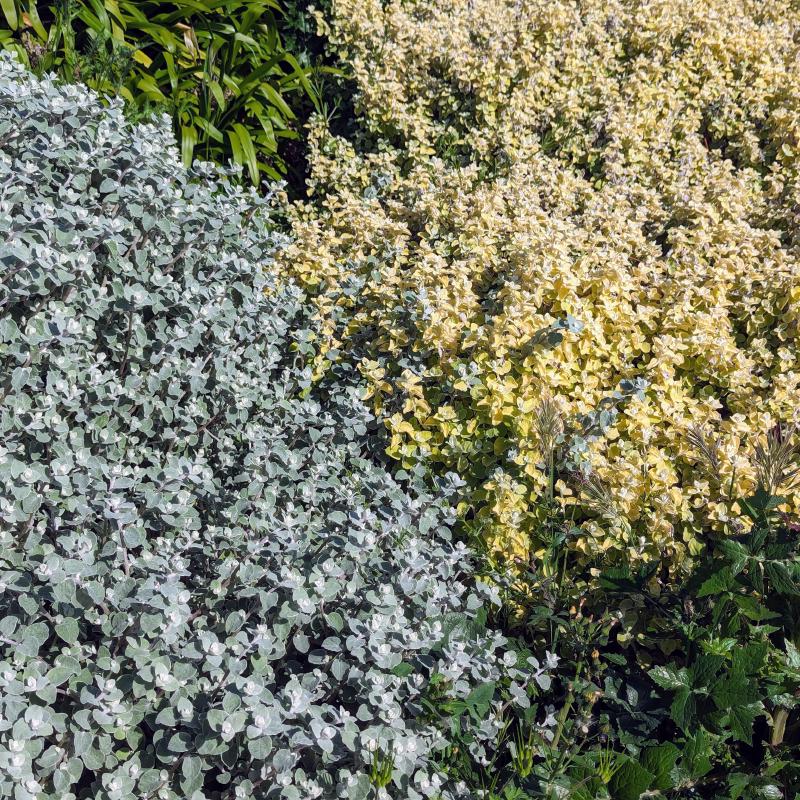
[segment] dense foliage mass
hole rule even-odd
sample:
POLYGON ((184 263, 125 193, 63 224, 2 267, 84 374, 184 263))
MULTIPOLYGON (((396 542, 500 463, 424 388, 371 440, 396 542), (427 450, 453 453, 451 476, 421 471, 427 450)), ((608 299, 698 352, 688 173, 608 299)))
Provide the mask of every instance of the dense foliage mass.
POLYGON ((117 94, 125 99, 128 116, 140 117, 154 110, 170 114, 185 166, 195 157, 227 164, 229 160, 246 167, 252 183, 258 183, 261 175, 274 179, 286 172, 286 140, 298 139, 297 108, 305 102, 317 104, 317 96, 309 80, 310 66, 301 66, 294 54, 284 47, 280 35, 294 23, 282 17, 282 8, 276 0, 176 0, 172 2, 113 0, 57 0, 53 4, 34 0, 6 0, 0 4, 0 46, 12 50, 38 74, 52 71, 69 81, 81 81, 99 92, 117 94))
MULTIPOLYGON (((503 556, 536 564, 549 546, 546 518, 551 497, 578 526, 567 542, 574 563, 643 563, 660 558, 676 577, 687 573, 710 533, 721 533, 731 518, 749 524, 735 499, 755 489, 754 447, 771 426, 797 418, 800 389, 800 269, 797 228, 800 81, 796 5, 742 0, 557 0, 335 0, 320 24, 355 76, 362 137, 346 141, 319 123, 312 138, 312 203, 295 208, 295 242, 282 259, 283 269, 316 291, 325 326, 320 373, 342 353, 357 355, 375 408, 383 414, 392 437, 389 451, 406 466, 422 463, 459 472, 471 488, 461 508, 473 531, 503 556), (717 458, 711 471, 699 467, 692 432, 716 444, 717 458)), ((799 510, 800 497, 794 492, 784 508, 799 510)))
MULTIPOLYGON (((205 163, 187 175, 164 128, 125 125, 116 102, 105 112, 85 91, 38 81, 0 61, 0 607, 0 797, 103 800, 305 797, 519 800, 789 800, 800 795, 800 520, 800 269, 798 257, 800 6, 742 0, 325 0, 315 18, 330 50, 311 34, 306 0, 284 7, 295 31, 289 46, 354 78, 352 98, 341 81, 310 128, 308 200, 245 192, 205 163)), ((237 12, 272 2, 130 3, 95 0, 54 5, 133 15, 137 8, 217 11, 204 63, 228 32, 256 21, 237 12)), ((0 0, 6 19, 33 3, 0 0)), ((57 61, 72 44, 57 35, 50 53, 57 61)), ((161 78, 176 87, 166 47, 161 78)), ((190 103, 196 64, 185 64, 190 103)), ((183 22, 158 17, 174 37, 183 22)))
POLYGON ((467 791, 438 770, 438 753, 447 747, 436 710, 447 703, 472 759, 488 764, 505 708, 530 708, 530 696, 548 687, 554 660, 542 665, 480 625, 488 587, 473 583, 467 548, 450 542, 448 506, 411 487, 404 490, 369 458, 366 434, 373 421, 351 384, 324 394, 310 390, 309 332, 299 292, 290 286, 267 296, 267 268, 282 239, 272 231, 270 200, 234 187, 206 164, 192 177, 179 166, 175 143, 165 125, 128 125, 117 101, 105 110, 86 88, 41 82, 5 56, 0 62, 0 214, 2 228, 0 322, 0 796, 24 800, 180 798, 452 797, 467 791))

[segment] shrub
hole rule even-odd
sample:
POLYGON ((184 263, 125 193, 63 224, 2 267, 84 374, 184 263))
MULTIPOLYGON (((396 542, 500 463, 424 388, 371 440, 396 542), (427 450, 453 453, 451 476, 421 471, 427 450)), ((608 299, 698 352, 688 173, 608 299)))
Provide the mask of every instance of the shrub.
MULTIPOLYGON (((642 3, 426 0, 403 2, 334 0, 320 22, 356 80, 361 135, 345 140, 318 122, 312 141, 312 201, 296 208, 293 244, 281 259, 283 270, 317 293, 325 346, 360 363, 372 400, 391 433, 390 453, 403 465, 423 464, 460 473, 470 486, 461 510, 475 532, 509 559, 538 563, 549 545, 541 526, 550 484, 550 455, 536 428, 542 409, 556 405, 567 469, 555 475, 554 496, 581 530, 568 541, 572 564, 646 562, 660 557, 678 578, 687 574, 708 533, 724 529, 729 500, 754 490, 753 445, 761 432, 796 415, 800 376, 800 264, 797 257, 797 66, 793 24, 798 10, 735 0, 642 3), (698 424, 720 441, 719 473, 711 480, 698 469, 687 433, 698 424), (569 471, 586 469, 608 487, 606 515, 569 478, 569 471)), ((800 508, 797 492, 786 508, 800 508)), ((320 359, 320 373, 335 359, 320 359)))
POLYGON ((173 2, 99 2, 95 0, 60 0, 51 6, 32 0, 10 0, 2 6, 8 28, 0 29, 0 45, 16 51, 38 74, 53 71, 69 81, 81 80, 97 91, 118 94, 126 100, 128 114, 138 118, 154 110, 168 110, 187 167, 195 156, 225 164, 230 160, 247 168, 251 181, 257 185, 262 175, 275 180, 287 172, 284 143, 299 137, 296 110, 303 103, 317 105, 318 99, 309 79, 310 66, 302 67, 281 42, 282 21, 279 4, 273 0, 177 0, 173 2))
MULTIPOLYGON (((735 499, 741 511, 720 533, 708 536, 687 580, 678 586, 668 584, 659 560, 583 571, 567 563, 572 523, 554 506, 547 527, 551 535, 546 555, 527 568, 503 597, 508 627, 536 650, 546 647, 558 654, 557 668, 548 672, 548 699, 557 701, 549 728, 515 711, 489 771, 475 768, 456 746, 446 768, 475 787, 492 786, 494 798, 513 799, 567 797, 579 800, 638 800, 642 797, 702 798, 794 798, 800 788, 800 655, 800 553, 798 547, 799 524, 779 511, 800 476, 800 444, 793 444, 787 429, 774 429, 760 439, 756 452, 760 488, 751 497, 735 499)), ((693 439, 706 469, 714 470, 713 445, 698 432, 693 439)))
POLYGON ((797 525, 776 511, 786 500, 761 487, 753 496, 738 500, 751 529, 733 525, 720 536, 709 538, 694 571, 680 592, 665 591, 655 598, 649 585, 654 569, 612 568, 599 577, 604 590, 586 603, 583 614, 616 619, 628 640, 623 649, 603 647, 597 662, 606 662, 595 715, 608 736, 608 783, 612 798, 639 797, 639 793, 659 790, 663 795, 744 798, 792 798, 800 787, 800 773, 797 768, 800 743, 797 726, 800 661, 797 648, 800 616, 800 559, 797 546, 797 525), (631 756, 636 756, 637 766, 629 766, 631 756))
POLYGON ((453 797, 461 790, 438 773, 431 759, 447 744, 422 707, 432 685, 443 701, 463 703, 454 713, 474 758, 487 764, 504 709, 530 700, 546 670, 505 648, 503 637, 479 627, 481 607, 491 590, 472 581, 469 553, 449 540, 450 509, 410 483, 406 490, 369 459, 368 435, 374 423, 351 383, 313 392, 306 360, 312 336, 297 288, 272 288, 267 271, 283 239, 272 230, 270 200, 235 187, 206 163, 187 174, 165 124, 128 125, 116 100, 104 109, 86 88, 37 80, 5 55, 0 62, 0 223, 3 239, 0 306, 0 796, 18 798, 160 798, 453 797))

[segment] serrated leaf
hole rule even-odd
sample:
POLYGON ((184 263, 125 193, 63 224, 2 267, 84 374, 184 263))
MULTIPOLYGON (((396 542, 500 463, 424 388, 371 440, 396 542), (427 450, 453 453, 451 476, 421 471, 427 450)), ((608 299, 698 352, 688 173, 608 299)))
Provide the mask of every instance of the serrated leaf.
POLYGON ((730 539, 724 539, 719 544, 719 548, 730 563, 730 571, 733 576, 739 574, 745 566, 751 554, 747 547, 741 543, 730 539))
POLYGON ((655 789, 665 791, 672 788, 670 774, 674 767, 680 754, 679 748, 671 742, 667 742, 660 745, 643 749, 640 758, 641 765, 654 776, 650 786, 655 789))
POLYGON ((774 589, 781 594, 793 596, 800 594, 800 588, 785 564, 779 562, 771 561, 765 564, 765 572, 766 576, 770 581, 774 589))
POLYGON ((726 592, 733 588, 735 581, 733 573, 730 567, 724 567, 702 583, 696 595, 701 598, 726 592))
POLYGON ((670 713, 673 720, 678 727, 685 731, 690 730, 695 722, 696 712, 696 701, 690 689, 682 686, 677 692, 670 707, 670 713))
POLYGON ((732 655, 732 671, 747 675, 754 675, 760 671, 765 661, 770 646, 764 642, 751 642, 743 647, 738 647, 733 650, 732 655))
POLYGON ((649 670, 648 674, 657 685, 665 689, 676 690, 690 685, 689 671, 684 668, 677 669, 669 666, 658 666, 649 670))
POLYGON ((690 670, 690 679, 692 687, 696 689, 701 689, 706 688, 711 685, 717 676, 720 670, 725 665, 725 657, 721 655, 703 653, 697 657, 690 670))
POLYGON ((784 643, 787 655, 787 664, 791 667, 796 669, 800 668, 800 652, 796 646, 787 638, 784 643))
POLYGON ((749 745, 752 744, 753 725, 756 718, 763 713, 763 706, 759 703, 751 703, 753 704, 740 705, 729 708, 728 715, 730 727, 733 737, 737 740, 749 745))
POLYGON ((757 622, 760 622, 775 618, 779 615, 763 606, 756 598, 749 595, 734 595, 733 600, 741 612, 750 619, 757 622))
POLYGON ((751 704, 757 702, 759 698, 758 686, 748 677, 738 672, 732 672, 729 676, 718 682, 712 690, 712 698, 720 710, 727 710, 738 706, 751 704))
POLYGON ((622 765, 616 770, 609 783, 609 787, 615 800, 639 800, 640 796, 650 788, 655 778, 654 774, 643 766, 630 759, 626 759, 622 765))
POLYGON ((687 738, 682 750, 681 765, 684 772, 692 780, 702 777, 712 770, 712 765, 710 759, 710 747, 707 734, 701 728, 694 735, 687 738))

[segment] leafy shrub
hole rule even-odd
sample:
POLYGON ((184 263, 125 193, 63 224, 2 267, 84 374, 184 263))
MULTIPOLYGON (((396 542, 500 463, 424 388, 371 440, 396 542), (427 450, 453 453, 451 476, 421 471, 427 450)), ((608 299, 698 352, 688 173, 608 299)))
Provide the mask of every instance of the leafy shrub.
MULTIPOLYGON (((537 432, 539 409, 552 401, 563 420, 561 447, 571 455, 569 468, 555 476, 555 497, 579 529, 567 546, 584 564, 665 561, 678 581, 686 577, 708 534, 724 529, 729 487, 736 498, 754 491, 753 444, 761 432, 796 415, 800 380, 800 263, 797 256, 797 111, 800 101, 794 30, 798 9, 729 0, 658 2, 463 0, 333 0, 320 23, 354 75, 360 134, 346 139, 319 122, 312 138, 312 201, 296 208, 293 245, 281 259, 283 270, 317 293, 320 315, 325 321, 323 346, 360 361, 372 399, 391 433, 390 452, 402 465, 422 464, 459 473, 469 484, 461 511, 475 531, 512 563, 539 562, 549 543, 541 528, 549 488, 548 455, 537 432), (703 424, 720 440, 720 480, 711 482, 695 468, 687 432, 703 424), (604 481, 610 503, 604 516, 568 477, 576 467, 590 468, 604 481)), ((800 510, 800 494, 792 494, 788 506, 800 510)), ((320 373, 333 362, 322 357, 320 373)))
POLYGON ((503 708, 526 703, 544 684, 545 669, 504 648, 504 637, 480 627, 479 613, 490 589, 472 581, 468 551, 450 541, 448 506, 412 486, 404 490, 369 458, 368 434, 374 423, 353 385, 342 383, 327 394, 310 390, 311 337, 298 289, 272 287, 266 273, 283 239, 272 231, 270 200, 236 187, 205 163, 191 177, 179 166, 174 141, 164 125, 127 125, 117 100, 105 109, 82 87, 37 80, 5 55, 0 62, 0 224, 3 236, 0 319, 0 797, 32 798, 158 798, 452 797, 461 790, 437 771, 432 759, 447 743, 422 706, 433 685, 444 701, 464 702, 461 723, 474 759, 487 763, 503 708))
MULTIPOLYGON (((782 511, 800 476, 800 446, 789 429, 775 427, 755 446, 759 487, 753 496, 731 500, 726 529, 707 538, 689 576, 679 586, 668 582, 660 560, 606 568, 598 561, 582 569, 568 546, 569 537, 579 535, 572 522, 554 502, 541 528, 551 534, 546 554, 501 586, 505 629, 533 651, 552 650, 557 656, 546 676, 549 713, 542 718, 535 707, 509 709, 490 765, 475 763, 462 743, 466 737, 454 724, 443 768, 495 800, 568 797, 578 800, 638 800, 642 797, 692 797, 788 800, 800 792, 800 577, 799 522, 782 511)), ((697 430, 692 438, 699 460, 698 471, 710 477, 716 468, 714 443, 697 430)), ((447 699, 432 709, 444 718, 460 705, 447 699)), ((587 490, 601 503, 606 489, 593 479, 587 490)))
POLYGON ((702 733, 709 742, 703 754, 708 766, 702 776, 674 773, 675 785, 697 784, 699 776, 732 798, 793 797, 800 787, 800 737, 797 730, 800 693, 800 562, 796 526, 776 511, 785 500, 762 487, 754 496, 739 501, 751 528, 727 531, 727 537, 709 541, 698 569, 685 590, 692 599, 688 607, 679 608, 675 602, 663 602, 649 626, 653 638, 652 649, 669 653, 669 657, 648 672, 669 702, 669 722, 675 732, 664 732, 663 738, 676 741, 702 733))
MULTIPOLYGON (((760 489, 750 497, 731 500, 728 525, 719 534, 708 536, 686 582, 669 585, 660 560, 604 568, 599 562, 582 571, 568 548, 572 522, 554 505, 547 527, 553 535, 546 555, 522 573, 504 598, 509 628, 535 650, 545 645, 559 656, 557 668, 549 673, 548 699, 560 708, 549 731, 558 745, 542 738, 542 728, 517 712, 491 772, 498 795, 507 798, 568 796, 582 799, 637 800, 641 797, 793 798, 800 789, 800 655, 800 558, 797 521, 780 511, 800 475, 800 443, 793 440, 791 430, 775 428, 755 447, 760 489)), ((698 471, 710 476, 716 468, 714 445, 700 430, 692 438, 700 460, 698 471)), ((448 768, 462 771, 465 765, 455 758, 448 768)), ((603 490, 595 483, 595 497, 603 490)))
MULTIPOLYGON (((460 526, 493 557, 513 566, 514 580, 502 589, 501 624, 533 651, 553 650, 559 666, 548 673, 551 716, 510 709, 490 765, 475 763, 456 724, 441 768, 494 799, 550 798, 638 800, 643 797, 790 798, 798 795, 797 577, 798 452, 762 432, 798 416, 800 270, 796 221, 798 196, 796 9, 726 0, 694 3, 389 0, 331 0, 318 22, 355 76, 356 132, 344 134, 319 119, 311 137, 311 200, 295 207, 292 244, 278 256, 281 270, 313 291, 322 329, 315 379, 337 381, 340 364, 356 363, 369 384, 367 397, 391 434, 388 452, 404 469, 456 470, 465 480, 460 526), (787 473, 780 479, 767 476, 782 447, 787 473)), ((431 715, 443 719, 459 705, 432 695, 431 715)))
POLYGON ((190 165, 194 156, 224 164, 229 160, 246 167, 254 185, 262 174, 276 180, 287 171, 281 143, 299 137, 294 106, 304 101, 317 105, 317 96, 308 78, 310 67, 302 67, 281 42, 280 5, 274 0, 177 0, 173 2, 129 2, 125 0, 60 0, 51 6, 32 0, 10 0, 2 5, 8 29, 0 30, 0 44, 17 52, 39 74, 52 70, 69 81, 80 80, 96 90, 118 94, 126 100, 128 113, 136 117, 155 109, 169 111, 185 165, 190 165))
POLYGON ((605 714, 607 735, 613 745, 607 782, 612 798, 638 798, 643 791, 732 798, 792 798, 800 790, 798 716, 800 689, 800 657, 797 649, 800 615, 800 557, 797 546, 797 527, 776 511, 785 499, 761 488, 754 496, 738 500, 751 529, 733 527, 723 536, 709 540, 692 576, 680 592, 666 591, 655 597, 647 584, 656 566, 637 572, 619 567, 600 576, 605 591, 587 602, 583 612, 607 618, 616 616, 627 643, 622 651, 627 656, 613 666, 621 651, 612 643, 599 657, 607 663, 595 714, 601 720, 605 714), (632 756, 638 760, 637 767, 626 766, 632 756))

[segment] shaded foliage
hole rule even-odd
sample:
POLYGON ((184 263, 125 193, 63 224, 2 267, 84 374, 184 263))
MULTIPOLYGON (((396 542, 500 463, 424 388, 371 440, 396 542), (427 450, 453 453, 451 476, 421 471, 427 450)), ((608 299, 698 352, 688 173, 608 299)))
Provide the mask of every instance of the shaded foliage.
POLYGON ((291 49, 283 46, 282 32, 304 27, 304 16, 295 11, 287 20, 276 0, 180 0, 168 3, 119 0, 58 0, 52 4, 27 0, 8 0, 2 4, 6 27, 0 30, 0 44, 14 51, 39 74, 52 71, 68 81, 78 80, 103 93, 120 94, 126 101, 128 114, 136 117, 165 111, 170 114, 185 166, 197 157, 225 164, 229 159, 245 168, 254 185, 264 178, 277 179, 286 173, 286 143, 298 139, 301 118, 320 105, 310 78, 312 66, 299 63, 291 49))

